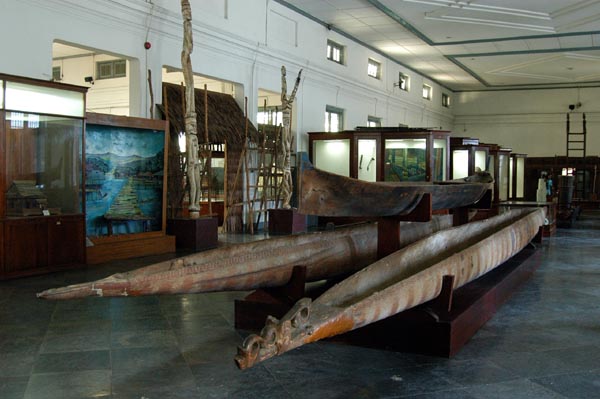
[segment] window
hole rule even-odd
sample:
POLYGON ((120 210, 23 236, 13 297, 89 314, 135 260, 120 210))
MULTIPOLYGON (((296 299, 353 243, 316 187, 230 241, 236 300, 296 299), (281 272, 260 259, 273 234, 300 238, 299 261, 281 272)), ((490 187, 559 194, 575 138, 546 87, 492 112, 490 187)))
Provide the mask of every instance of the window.
POLYGON ((52 80, 54 81, 58 81, 62 80, 61 66, 53 66, 52 69, 52 80))
POLYGON ((442 106, 448 108, 450 107, 450 97, 448 94, 444 93, 442 93, 442 106))
POLYGON ((368 61, 368 71, 367 69, 368 76, 370 76, 377 79, 381 79, 381 64, 377 61, 373 59, 369 58, 368 61))
POLYGON ((399 74, 398 83, 395 83, 394 86, 396 86, 405 91, 409 91, 409 76, 404 74, 401 72, 399 72, 399 74))
POLYGON ((274 106, 272 107, 262 108, 262 110, 259 110, 257 114, 257 123, 260 124, 274 125, 276 126, 282 123, 282 111, 278 109, 279 108, 274 106))
POLYGON ((423 92, 422 96, 424 99, 431 100, 432 92, 432 87, 428 85, 424 84, 423 85, 423 92))
POLYGON ((368 116, 368 122, 367 126, 370 127, 381 127, 381 118, 376 117, 372 116, 368 116))
POLYGON ((341 45, 337 43, 330 40, 328 40, 327 43, 327 59, 328 59, 335 62, 340 64, 344 64, 344 47, 341 45))
POLYGON ((105 79, 122 77, 126 77, 126 60, 114 60, 110 61, 96 62, 96 79, 105 79))
POLYGON ((343 128, 343 109, 331 106, 326 106, 325 119, 325 132, 340 132, 343 128))

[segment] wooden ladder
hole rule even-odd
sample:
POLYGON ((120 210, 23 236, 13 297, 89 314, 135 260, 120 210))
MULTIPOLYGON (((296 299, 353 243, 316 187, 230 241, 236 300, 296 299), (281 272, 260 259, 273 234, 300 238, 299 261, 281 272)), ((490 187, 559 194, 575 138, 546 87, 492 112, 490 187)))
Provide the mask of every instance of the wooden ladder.
POLYGON ((280 132, 280 128, 268 125, 263 125, 259 128, 260 138, 260 144, 249 152, 249 156, 252 160, 253 167, 249 168, 252 182, 249 187, 253 197, 249 201, 249 205, 253 211, 254 230, 257 231, 261 220, 265 223, 268 223, 268 213, 269 205, 276 207, 279 200, 279 187, 282 173, 277 168, 277 161, 280 132), (258 207, 254 206, 258 203, 258 207))
POLYGON ((570 158, 580 158, 582 162, 577 162, 572 166, 574 167, 567 170, 567 175, 574 175, 574 188, 573 197, 581 199, 585 198, 586 190, 586 170, 585 166, 586 160, 586 138, 587 132, 586 121, 586 117, 585 113, 582 113, 582 131, 571 131, 571 126, 570 113, 567 113, 566 132, 566 149, 567 165, 571 165, 570 158))

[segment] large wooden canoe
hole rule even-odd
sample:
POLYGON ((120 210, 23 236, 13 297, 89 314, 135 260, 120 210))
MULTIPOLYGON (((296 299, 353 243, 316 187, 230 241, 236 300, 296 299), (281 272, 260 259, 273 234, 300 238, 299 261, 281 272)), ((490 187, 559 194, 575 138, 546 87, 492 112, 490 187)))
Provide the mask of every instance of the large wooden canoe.
POLYGON ((270 316, 260 335, 251 335, 246 338, 235 359, 239 367, 243 369, 302 345, 349 331, 388 317, 437 297, 441 291, 443 276, 453 274, 455 289, 477 278, 504 262, 525 247, 538 232, 544 221, 545 214, 543 210, 519 209, 492 218, 441 231, 421 240, 378 261, 332 287, 313 302, 308 298, 302 298, 280 321, 270 316))
MULTIPOLYGON (((377 226, 373 223, 365 223, 332 231, 286 236, 219 248, 144 267, 130 272, 115 274, 101 280, 52 289, 39 293, 38 297, 49 299, 69 299, 90 296, 133 296, 159 294, 174 294, 234 290, 247 290, 285 285, 291 277, 294 266, 307 266, 306 280, 313 281, 353 273, 377 260, 377 226)), ((430 223, 414 223, 406 222, 401 224, 400 245, 404 246, 434 232, 452 226, 452 216, 436 216, 430 223)))
POLYGON ((450 209, 468 206, 480 200, 491 186, 490 182, 480 183, 461 181, 437 182, 368 182, 331 173, 315 168, 306 158, 301 161, 299 183, 299 203, 298 210, 300 214, 334 217, 379 217, 405 215, 414 210, 421 200, 424 194, 429 193, 432 197, 432 210, 450 209))

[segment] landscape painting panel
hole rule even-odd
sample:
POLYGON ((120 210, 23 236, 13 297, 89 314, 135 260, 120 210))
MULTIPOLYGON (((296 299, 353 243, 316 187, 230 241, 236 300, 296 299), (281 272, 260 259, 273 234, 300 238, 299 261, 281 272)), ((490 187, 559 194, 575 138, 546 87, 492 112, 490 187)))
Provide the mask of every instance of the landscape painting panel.
POLYGON ((164 132, 152 130, 88 124, 86 128, 86 184, 86 231, 88 236, 98 236, 139 233, 162 230, 162 212, 164 164, 164 132))

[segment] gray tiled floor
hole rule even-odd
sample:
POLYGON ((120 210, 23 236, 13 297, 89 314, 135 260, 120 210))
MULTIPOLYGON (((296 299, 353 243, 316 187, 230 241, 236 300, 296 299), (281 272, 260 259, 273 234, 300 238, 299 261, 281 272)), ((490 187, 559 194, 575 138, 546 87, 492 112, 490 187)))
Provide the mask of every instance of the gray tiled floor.
POLYGON ((453 359, 447 359, 370 349, 328 342, 315 343, 270 360, 249 370, 238 371, 232 360, 243 334, 233 328, 233 299, 242 297, 244 293, 225 293, 127 298, 95 298, 64 302, 49 302, 36 299, 34 293, 50 287, 94 279, 163 259, 159 257, 125 261, 98 267, 0 283, 0 399, 23 398, 148 398, 401 398, 600 398, 600 219, 589 213, 573 229, 561 230, 540 249, 542 264, 532 278, 499 311, 453 359))

